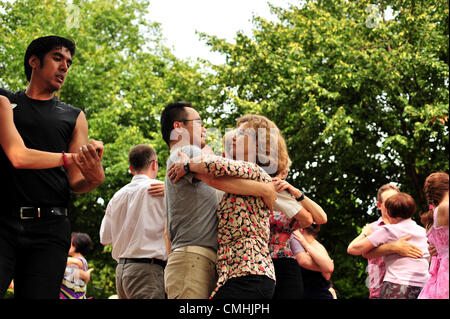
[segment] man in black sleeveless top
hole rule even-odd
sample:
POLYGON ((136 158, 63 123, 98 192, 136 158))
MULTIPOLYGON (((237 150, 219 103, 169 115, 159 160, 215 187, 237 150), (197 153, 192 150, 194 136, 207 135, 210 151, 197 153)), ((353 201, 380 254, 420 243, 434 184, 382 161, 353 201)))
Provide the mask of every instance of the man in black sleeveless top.
POLYGON ((58 100, 53 93, 62 87, 75 51, 75 44, 70 40, 55 36, 34 39, 27 49, 24 60, 25 72, 29 85, 25 91, 13 92, 0 88, 0 94, 7 97, 14 108, 14 122, 27 147, 45 151, 78 153, 79 161, 67 167, 67 174, 61 167, 41 170, 15 169, 0 147, 0 174, 2 179, 0 193, 0 299, 4 296, 10 282, 13 278, 15 298, 58 298, 71 240, 71 229, 67 214, 67 209, 71 191, 75 193, 86 193, 100 185, 105 177, 102 165, 94 147, 88 143, 88 127, 86 117, 81 110, 58 100))

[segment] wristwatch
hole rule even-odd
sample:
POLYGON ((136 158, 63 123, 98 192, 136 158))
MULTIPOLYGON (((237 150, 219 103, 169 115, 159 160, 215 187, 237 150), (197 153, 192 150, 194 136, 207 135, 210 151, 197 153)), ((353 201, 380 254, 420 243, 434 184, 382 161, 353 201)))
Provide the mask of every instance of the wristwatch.
POLYGON ((190 172, 189 161, 188 159, 184 164, 184 169, 186 173, 189 173, 190 172))
POLYGON ((302 194, 300 197, 296 198, 297 201, 300 202, 303 200, 304 200, 305 196, 303 191, 302 194))

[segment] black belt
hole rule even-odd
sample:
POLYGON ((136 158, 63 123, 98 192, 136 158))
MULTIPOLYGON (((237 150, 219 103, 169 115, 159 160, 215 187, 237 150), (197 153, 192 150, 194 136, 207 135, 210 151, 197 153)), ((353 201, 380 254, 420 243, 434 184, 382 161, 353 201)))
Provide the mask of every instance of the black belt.
POLYGON ((166 266, 166 262, 162 260, 154 258, 120 258, 119 260, 119 264, 139 263, 143 263, 156 264, 160 265, 164 268, 166 266))
POLYGON ((59 207, 21 207, 11 210, 10 216, 17 217, 21 219, 26 219, 43 218, 53 216, 67 216, 67 208, 59 207))

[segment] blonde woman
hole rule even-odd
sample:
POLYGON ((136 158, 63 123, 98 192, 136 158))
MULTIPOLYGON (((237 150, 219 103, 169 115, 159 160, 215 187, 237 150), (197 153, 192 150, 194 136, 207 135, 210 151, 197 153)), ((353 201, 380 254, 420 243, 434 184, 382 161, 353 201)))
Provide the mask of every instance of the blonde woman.
MULTIPOLYGON (((218 284, 212 295, 216 298, 270 298, 274 294, 270 290, 275 278, 273 262, 268 244, 270 239, 270 212, 258 198, 237 196, 233 194, 225 194, 218 208, 219 226, 219 245, 217 269, 219 274, 218 284), (259 295, 258 290, 265 292, 259 295)), ((169 168, 169 176, 176 181, 185 173, 184 167, 188 166, 189 171, 200 174, 210 174, 216 176, 227 175, 267 182, 271 180, 269 174, 275 176, 285 169, 290 163, 285 142, 275 124, 264 116, 248 114, 238 119, 236 129, 226 134, 225 139, 225 155, 234 159, 233 161, 217 157, 191 159, 189 162, 176 164, 169 168)), ((286 183, 279 183, 280 190, 288 189, 293 192, 306 203, 304 210, 291 195, 285 197, 284 202, 288 202, 287 206, 295 219, 300 221, 300 225, 307 226, 317 219, 319 223, 326 222, 326 216, 319 206, 307 198, 299 191, 286 183)), ((295 267, 297 279, 300 270, 290 252, 295 267)), ((301 280, 296 280, 294 286, 301 290, 301 280)), ((293 281, 287 277, 286 282, 293 281)))
POLYGON ((273 212, 269 219, 270 229, 269 250, 274 266, 276 278, 276 284, 273 299, 301 299, 303 295, 303 281, 301 269, 295 259, 291 249, 289 239, 293 231, 310 226, 312 223, 323 224, 327 222, 327 216, 321 207, 302 192, 290 184, 285 180, 287 176, 291 163, 284 137, 274 122, 261 115, 247 114, 237 120, 238 127, 244 124, 255 131, 261 130, 266 131, 265 138, 265 143, 272 146, 266 150, 262 149, 257 150, 262 162, 267 164, 261 166, 271 175, 273 183, 278 193, 273 212))

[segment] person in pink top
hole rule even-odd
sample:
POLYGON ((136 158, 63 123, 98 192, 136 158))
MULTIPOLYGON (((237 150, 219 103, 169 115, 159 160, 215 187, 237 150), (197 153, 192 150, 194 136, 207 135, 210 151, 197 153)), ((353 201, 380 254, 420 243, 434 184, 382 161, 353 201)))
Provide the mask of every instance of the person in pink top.
MULTIPOLYGON (((385 263, 382 257, 391 254, 398 254, 406 257, 419 258, 423 256, 422 251, 417 247, 406 241, 412 237, 409 235, 394 242, 386 243, 363 254, 362 256, 368 260, 368 265, 367 269, 368 273, 368 277, 366 283, 370 293, 369 298, 372 299, 379 299, 385 273, 385 263)), ((365 233, 372 232, 389 223, 386 210, 384 203, 389 197, 399 192, 398 187, 391 183, 382 185, 378 190, 377 195, 377 207, 381 213, 379 219, 371 223, 366 226, 365 233)))
POLYGON ((423 288, 418 299, 449 299, 449 204, 449 175, 444 172, 437 172, 428 176, 425 182, 424 189, 427 199, 429 205, 436 208, 421 216, 421 220, 427 230, 427 235, 429 243, 435 247, 438 254, 432 257, 429 271, 431 276, 423 288))
POLYGON ((372 233, 365 227, 362 233, 351 242, 347 250, 349 254, 358 255, 365 253, 383 244, 396 241, 406 236, 411 236, 410 243, 421 249, 423 256, 420 258, 405 257, 398 254, 391 254, 383 257, 386 268, 386 272, 380 294, 380 299, 416 299, 429 278, 428 269, 428 256, 429 258, 428 246, 425 229, 411 219, 416 211, 416 205, 414 200, 410 195, 400 192, 389 197, 384 204, 386 208, 389 224, 381 227, 372 233))

